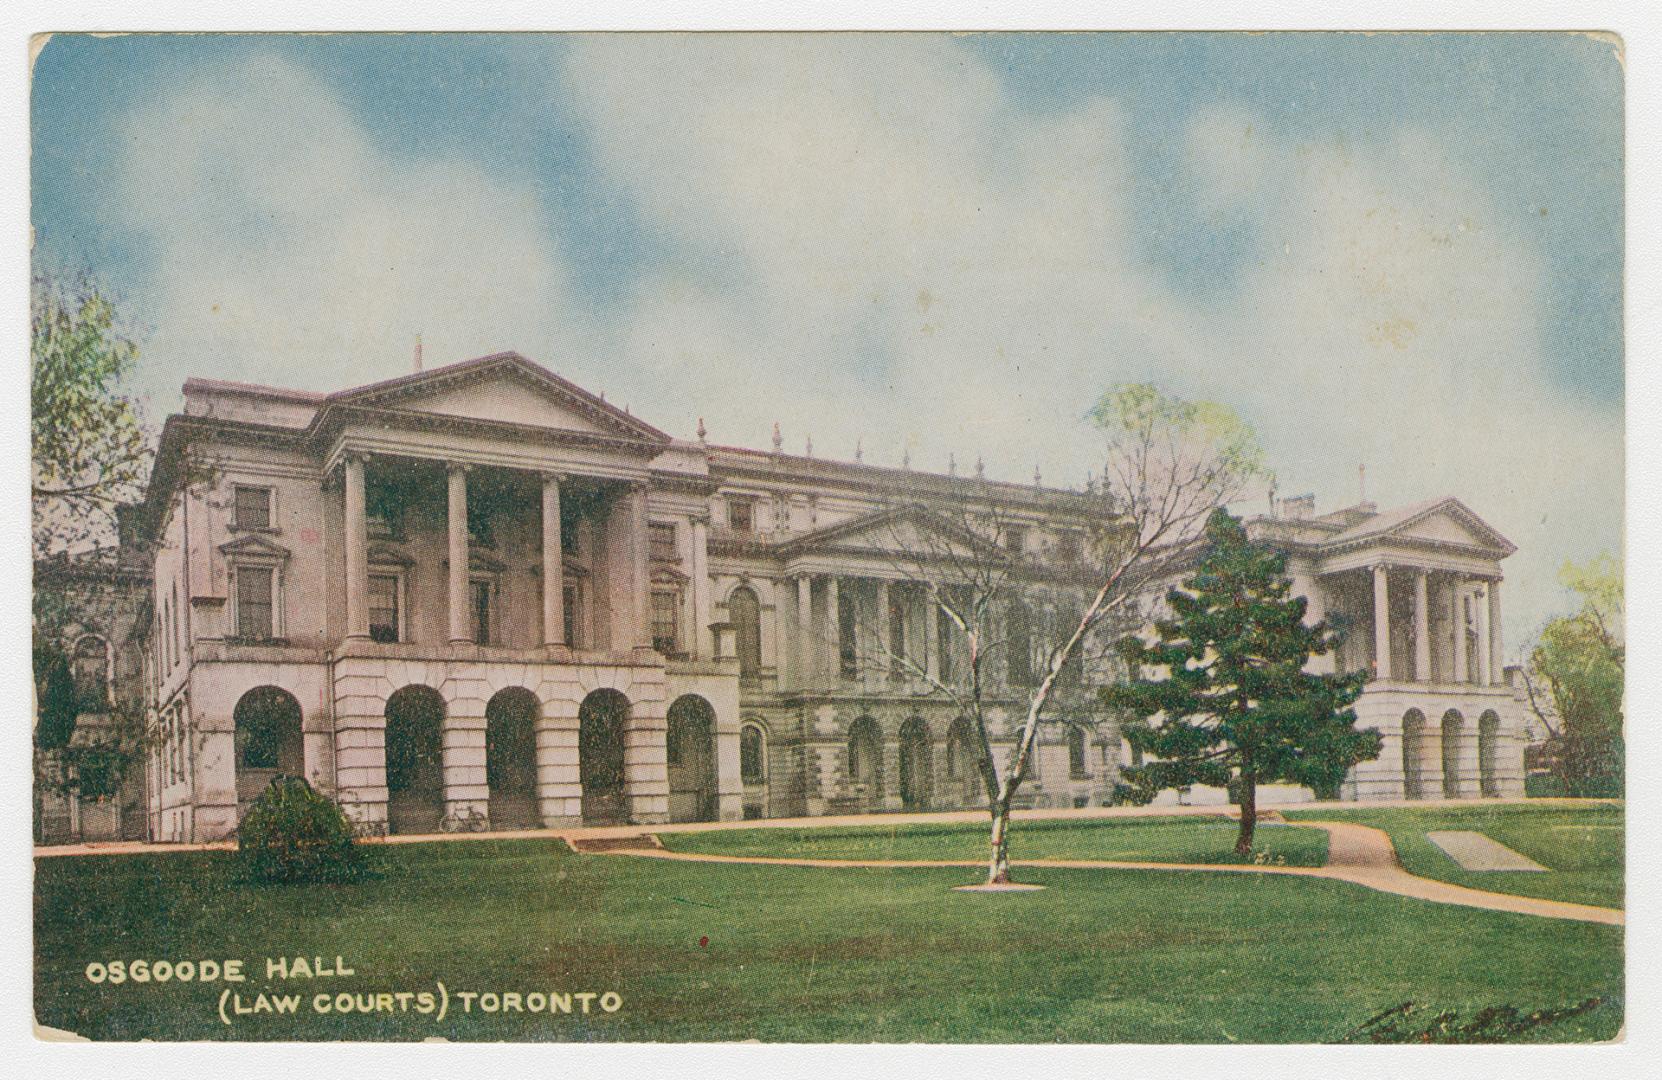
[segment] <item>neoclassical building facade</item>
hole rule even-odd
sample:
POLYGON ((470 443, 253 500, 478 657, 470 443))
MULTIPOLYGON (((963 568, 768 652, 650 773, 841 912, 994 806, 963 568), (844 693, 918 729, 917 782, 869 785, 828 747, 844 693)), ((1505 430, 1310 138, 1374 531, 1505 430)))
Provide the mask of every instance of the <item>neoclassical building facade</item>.
MULTIPOLYGON (((273 775, 301 775, 336 799, 364 833, 527 828, 967 807, 981 800, 968 730, 930 683, 963 662, 951 631, 887 548, 905 504, 993 497, 1001 511, 1000 544, 1035 576, 1066 580, 1091 508, 1080 493, 782 453, 679 440, 515 354, 500 354, 327 395, 199 379, 186 382, 184 412, 167 420, 148 497, 139 513, 153 557, 153 612, 147 660, 157 739, 145 785, 150 834, 160 841, 223 838, 273 775), (873 642, 908 662, 873 667, 873 642)), ((1516 702, 1501 681, 1497 565, 1512 548, 1453 499, 1393 515, 1362 506, 1320 517, 1294 509, 1251 525, 1290 552, 1294 576, 1317 610, 1341 613, 1357 627, 1338 663, 1377 667, 1361 713, 1397 743, 1346 785, 1348 798, 1506 794, 1522 788, 1516 702)), ((1094 806, 1110 798, 1124 751, 1110 720, 1095 713, 1092 671, 1070 686, 1059 705, 1074 722, 1047 727, 1024 798, 1037 805, 1094 806)), ((1010 659, 993 687, 995 749, 1023 705, 1030 661, 1010 659)))

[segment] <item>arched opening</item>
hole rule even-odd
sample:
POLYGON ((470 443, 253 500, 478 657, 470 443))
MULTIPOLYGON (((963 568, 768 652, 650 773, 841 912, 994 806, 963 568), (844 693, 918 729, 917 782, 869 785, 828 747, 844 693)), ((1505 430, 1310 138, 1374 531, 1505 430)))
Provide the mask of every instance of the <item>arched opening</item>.
POLYGON ((1479 720, 1478 735, 1478 747, 1481 795, 1486 798, 1498 797, 1500 793, 1497 768, 1498 744, 1500 720, 1496 713, 1491 710, 1483 713, 1479 720))
POLYGON ((1442 787, 1444 798, 1461 798, 1460 767, 1463 737, 1463 718, 1457 710, 1449 710, 1441 720, 1442 787))
POLYGON ((761 661, 760 606, 756 593, 747 586, 738 586, 728 598, 729 618, 735 632, 735 647, 739 663, 741 676, 752 677, 760 673, 761 661))
POLYGON ((1069 761, 1070 779, 1075 780, 1088 779, 1089 774, 1087 759, 1087 736, 1084 728, 1076 725, 1070 725, 1067 730, 1067 741, 1069 761))
POLYGON ((932 797, 932 752, 927 726, 921 717, 914 716, 905 721, 900 730, 899 757, 899 780, 902 803, 906 809, 920 811, 929 809, 932 797))
POLYGON ((740 730, 740 770, 741 782, 744 788, 744 805, 743 810, 745 818, 759 818, 768 816, 768 787, 767 738, 764 728, 757 722, 746 722, 740 730))
POLYGON ((422 685, 409 685, 392 694, 386 705, 385 759, 388 796, 388 830, 393 833, 437 833, 444 814, 442 730, 446 709, 443 699, 435 689, 422 685))
POLYGON ((72 671, 77 703, 82 713, 103 713, 109 711, 111 700, 109 676, 112 656, 108 641, 99 635, 88 634, 79 639, 75 646, 72 663, 72 671))
POLYGON ((672 822, 717 820, 718 812, 714 709, 707 700, 698 695, 688 694, 676 699, 670 706, 667 716, 667 748, 670 818, 672 822))
POLYGON ((1408 799, 1421 799, 1425 798, 1421 765, 1423 751, 1425 718, 1418 709, 1410 709, 1403 717, 1401 738, 1402 768, 1404 780, 1404 796, 1408 799))
POLYGON ((509 687, 498 692, 489 700, 486 710, 486 771, 489 794, 489 818, 492 829, 529 829, 537 826, 536 801, 536 759, 535 728, 541 705, 532 691, 519 687, 509 687))
POLYGON ((847 756, 847 771, 851 797, 860 809, 875 810, 882 808, 883 784, 881 757, 881 735, 876 721, 869 717, 860 717, 850 726, 847 756))
POLYGON ((624 736, 630 716, 630 702, 617 690, 604 689, 591 692, 579 706, 579 767, 582 796, 582 817, 585 824, 617 824, 627 821, 627 806, 625 797, 624 736))
POLYGON ((984 786, 981 778, 975 737, 969 718, 960 716, 950 725, 946 745, 945 775, 947 788, 944 796, 956 806, 964 808, 976 807, 984 803, 984 786))
POLYGON ((304 762, 301 705, 291 693, 276 686, 262 686, 250 690, 240 698, 233 711, 236 785, 239 807, 244 808, 278 775, 301 777, 304 773, 304 762))

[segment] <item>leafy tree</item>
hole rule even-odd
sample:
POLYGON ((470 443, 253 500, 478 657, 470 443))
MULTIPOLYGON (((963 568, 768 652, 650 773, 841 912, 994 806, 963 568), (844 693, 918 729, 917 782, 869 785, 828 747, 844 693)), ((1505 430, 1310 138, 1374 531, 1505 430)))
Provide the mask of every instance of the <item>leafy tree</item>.
POLYGON ((119 329, 114 307, 96 285, 84 280, 62 282, 37 274, 32 283, 31 322, 31 427, 33 539, 36 557, 85 547, 111 535, 117 505, 138 499, 149 470, 153 448, 137 402, 121 389, 136 357, 136 346, 119 329))
POLYGON ((1566 562, 1559 579, 1582 598, 1581 610, 1573 615, 1555 618, 1547 622, 1530 654, 1527 675, 1532 704, 1548 730, 1553 769, 1567 793, 1575 795, 1619 795, 1623 789, 1624 768, 1623 703, 1625 664, 1623 577, 1621 562, 1606 554, 1581 567, 1566 562), (1537 688, 1544 686, 1551 703, 1544 701, 1537 688))
POLYGON ((1306 670, 1309 659, 1334 649, 1339 639, 1326 623, 1305 624, 1306 600, 1290 596, 1284 555, 1250 541, 1238 520, 1219 508, 1206 521, 1205 552, 1193 577, 1165 595, 1172 617, 1156 621, 1153 645, 1133 635, 1121 640, 1120 651, 1132 671, 1155 670, 1161 674, 1133 678, 1103 690, 1104 702, 1133 718, 1122 730, 1132 746, 1161 759, 1126 771, 1131 785, 1146 792, 1197 785, 1238 786, 1241 811, 1236 853, 1251 853, 1256 814, 1256 785, 1285 780, 1319 789, 1334 788, 1352 764, 1378 756, 1381 742, 1377 729, 1356 730, 1352 705, 1360 695, 1368 674, 1316 674, 1306 670))
POLYGON ((990 817, 989 885, 1009 882, 1011 809, 1016 795, 1029 774, 1041 724, 1078 721, 1075 698, 1086 667, 1104 652, 1100 645, 1141 620, 1136 611, 1145 596, 1147 571, 1163 550, 1194 540, 1211 509, 1238 496, 1251 481, 1267 476, 1253 430, 1225 406, 1167 395, 1148 383, 1111 387, 1087 415, 1106 441, 1102 478, 1088 485, 1075 553, 1045 568, 1007 546, 1009 522, 994 493, 949 504, 895 506, 888 558, 903 583, 928 597, 927 611, 953 640, 958 663, 938 672, 878 634, 864 634, 870 654, 850 659, 883 672, 903 672, 952 703, 970 725, 972 768, 982 784, 990 817), (991 741, 999 712, 1009 717, 1013 743, 1004 761, 996 763, 991 741))

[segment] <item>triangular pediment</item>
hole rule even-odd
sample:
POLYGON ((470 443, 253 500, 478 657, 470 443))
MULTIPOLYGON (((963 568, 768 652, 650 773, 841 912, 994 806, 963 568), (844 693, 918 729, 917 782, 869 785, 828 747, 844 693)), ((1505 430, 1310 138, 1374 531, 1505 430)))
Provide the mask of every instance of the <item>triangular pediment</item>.
POLYGON ((350 405, 388 408, 464 419, 496 421, 586 434, 660 442, 670 441, 664 433, 517 354, 508 353, 460 363, 351 390, 334 396, 331 401, 350 405))
POLYGON ((1445 498, 1378 515, 1334 537, 1330 542, 1335 545, 1350 545, 1358 542, 1388 539, 1415 543, 1476 548, 1509 554, 1516 550, 1515 546, 1457 499, 1445 498))
POLYGON ((1432 515, 1398 531, 1397 535, 1440 542, 1482 546, 1486 546, 1486 539, 1478 535, 1467 523, 1462 521, 1455 515, 1446 512, 1432 515))
POLYGON ((248 558, 287 559, 290 553, 288 549, 261 535, 250 533, 220 545, 219 550, 226 556, 248 558))
POLYGON ((974 551, 985 553, 1002 553, 998 547, 921 505, 907 505, 877 511, 817 530, 794 539, 784 546, 792 553, 836 548, 843 550, 866 550, 875 553, 904 553, 915 556, 937 556, 974 551))

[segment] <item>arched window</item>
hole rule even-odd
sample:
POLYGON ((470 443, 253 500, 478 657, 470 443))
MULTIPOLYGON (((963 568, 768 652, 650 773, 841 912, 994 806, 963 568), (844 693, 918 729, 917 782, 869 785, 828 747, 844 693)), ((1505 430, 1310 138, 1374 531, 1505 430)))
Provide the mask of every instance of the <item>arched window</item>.
POLYGON ((111 662, 111 652, 107 640, 97 635, 82 636, 76 644, 72 661, 74 682, 77 701, 82 711, 101 712, 107 710, 110 701, 109 671, 111 662))
POLYGON ((1067 737, 1071 779, 1084 779, 1088 777, 1086 754, 1086 733, 1082 727, 1069 725, 1067 737))
POLYGON ((747 723, 741 728, 740 745, 740 770, 742 783, 749 785, 758 785, 766 782, 766 741, 765 734, 761 727, 754 723, 747 723))
POLYGON ((863 789, 868 799, 879 799, 881 795, 881 736, 876 722, 869 717, 861 717, 851 725, 848 746, 848 774, 851 784, 863 789))
POLYGON ((761 659, 760 608, 756 593, 747 586, 741 586, 733 591, 728 600, 729 616, 735 632, 735 641, 741 676, 754 676, 760 672, 761 659))

